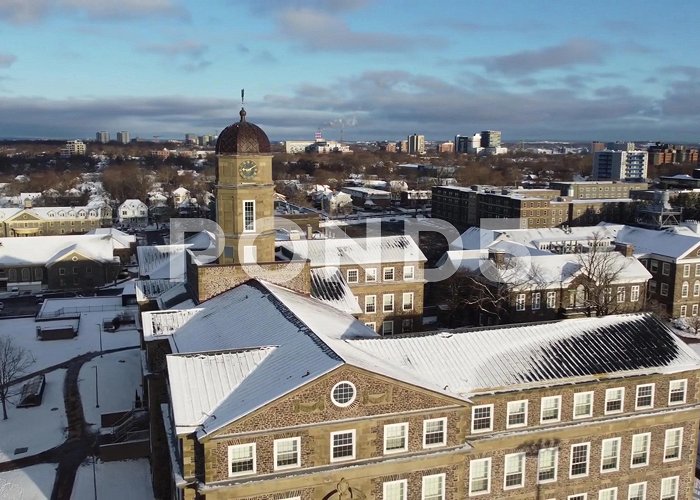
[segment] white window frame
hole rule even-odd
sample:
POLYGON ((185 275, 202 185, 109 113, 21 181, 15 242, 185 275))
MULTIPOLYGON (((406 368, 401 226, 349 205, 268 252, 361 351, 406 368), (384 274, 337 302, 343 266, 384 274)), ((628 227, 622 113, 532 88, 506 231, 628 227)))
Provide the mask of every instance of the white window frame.
POLYGON ((612 414, 623 413, 624 411, 625 387, 616 387, 607 389, 606 388, 605 395, 605 400, 604 415, 608 415, 612 414), (611 402, 618 401, 618 399, 611 399, 613 393, 617 393, 618 391, 620 394, 619 400, 620 402, 620 408, 615 410, 608 410, 608 403, 611 402))
POLYGON ((668 288, 669 288, 667 283, 661 283, 660 290, 660 295, 663 296, 668 296, 668 288))
POLYGON ((682 458, 683 432, 684 430, 682 426, 679 428, 667 429, 665 432, 664 442, 663 459, 663 463, 677 461, 682 458), (677 448, 677 456, 669 458, 667 458, 667 451, 669 448, 669 437, 673 435, 678 435, 678 441, 677 445, 672 447, 677 448))
POLYGON ((632 285, 631 288, 630 298, 630 302, 638 302, 640 297, 640 285, 632 285))
POLYGON ((382 322, 382 335, 393 335, 394 333, 394 321, 392 320, 386 320, 382 322))
POLYGON ((546 304, 548 309, 555 309, 556 307, 556 300, 557 296, 556 292, 547 292, 547 300, 546 304))
POLYGON ((680 311, 679 315, 682 319, 683 318, 687 316, 687 305, 681 305, 680 307, 680 311))
POLYGON ((301 466, 301 437, 293 437, 291 438, 283 438, 274 440, 273 447, 273 462, 275 471, 296 468, 301 466), (296 447, 296 462, 293 464, 278 465, 278 461, 280 453, 279 448, 280 445, 287 441, 291 441, 295 443, 296 447))
POLYGON ((588 498, 588 494, 586 493, 578 493, 580 494, 576 494, 567 496, 567 500, 587 500, 588 498))
MULTIPOLYGON (((447 441, 447 417, 440 417, 442 418, 429 419, 423 420, 423 448, 431 448, 436 447, 445 446, 447 441), (428 433, 428 426, 433 423, 438 423, 436 422, 441 422, 442 426, 442 440, 438 442, 427 443, 428 433)), ((438 434, 435 432, 431 432, 431 434, 438 434)))
POLYGON ((654 407, 655 383, 649 383, 645 384, 640 384, 636 386, 635 395, 635 410, 650 409, 654 407), (639 395, 640 389, 644 388, 647 387, 651 387, 651 392, 650 396, 642 396, 645 397, 650 397, 650 405, 639 405, 640 393, 639 395))
POLYGON ((594 395, 594 391, 588 391, 584 392, 574 393, 573 410, 573 419, 579 419, 588 418, 592 417, 593 413, 594 395), (577 415, 577 406, 581 406, 579 402, 577 402, 577 398, 584 398, 582 397, 591 398, 587 404, 588 408, 588 412, 584 414, 577 415))
POLYGON ((531 295, 531 306, 532 310, 540 310, 541 306, 541 292, 533 292, 531 295))
POLYGON ((689 283, 686 281, 684 281, 682 285, 681 292, 681 297, 684 298, 688 298, 689 294, 689 283))
POLYGON ((405 311, 411 311, 413 310, 414 300, 414 292, 403 292, 402 297, 402 310, 405 311))
POLYGON ((634 434, 632 437, 630 451, 630 468, 637 468, 647 466, 649 465, 649 461, 651 437, 651 433, 641 433, 639 434, 634 434), (635 450, 635 446, 638 441, 643 441, 641 442, 646 443, 645 448, 643 451, 644 455, 644 462, 634 463, 635 459, 635 454, 639 454, 640 452, 635 450))
MULTIPOLYGON (((343 408, 350 406, 357 398, 357 389, 354 383, 347 380, 342 381, 337 383, 331 388, 330 394, 331 400, 334 405, 338 407, 343 408), (342 385, 343 386, 348 386, 342 389, 350 389, 351 391, 349 399, 346 401, 341 401, 336 393, 336 389, 340 389, 342 385)), ((343 396, 344 395, 341 391, 340 395, 343 396)))
POLYGON ((382 307, 382 312, 386 313, 387 312, 393 312, 394 310, 394 295, 395 294, 392 293, 388 294, 383 294, 382 307))
POLYGON ((541 398, 540 407, 540 424, 555 423, 561 421, 562 399, 561 394, 556 396, 546 396, 541 398), (552 400, 557 401, 556 410, 557 408, 557 417, 549 419, 544 419, 545 405, 545 400, 552 400))
POLYGON ((658 261, 653 259, 651 259, 650 262, 650 271, 653 272, 657 272, 658 270, 658 261))
POLYGON ((375 268, 366 268, 365 271, 365 282, 368 283, 376 283, 377 281, 377 269, 375 268))
POLYGON ((618 286, 616 292, 616 299, 617 303, 624 303, 626 298, 626 287, 624 286, 618 286))
POLYGON ((598 500, 617 500, 618 496, 618 487, 612 487, 610 488, 606 488, 598 491, 598 500), (612 494, 612 496, 609 495, 612 494))
MULTIPOLYGON (((543 448, 538 451, 537 464, 537 469, 536 484, 545 484, 555 482, 557 481, 558 470, 559 450, 558 448, 543 448), (542 458, 545 453, 553 453, 554 457, 553 464, 553 477, 548 479, 540 479, 541 475, 544 470, 542 467, 542 458)), ((547 472, 550 470, 547 468, 547 472)))
POLYGON ((516 311, 525 311, 526 305, 525 307, 526 301, 526 294, 517 294, 516 299, 516 311))
POLYGON ((528 418, 528 400, 523 400, 511 401, 507 403, 506 429, 518 428, 527 426, 528 418), (516 415, 523 415, 523 422, 510 424, 510 417, 516 415), (522 407, 522 411, 518 411, 521 409, 522 407))
POLYGON ((406 479, 399 479, 401 480, 389 481, 383 483, 382 494, 382 500, 407 500, 407 493, 408 485, 406 479), (399 486, 401 488, 400 497, 393 496, 389 496, 395 493, 388 491, 391 487, 399 486))
POLYGON ((601 449, 600 472, 602 474, 606 473, 615 472, 619 470, 620 463, 621 449, 621 438, 617 437, 615 438, 603 439, 601 443, 601 449), (605 454, 606 443, 609 443, 613 445, 614 455, 610 457, 606 457, 605 454), (615 466, 612 468, 604 468, 606 458, 615 458, 615 466))
POLYGON ((683 267, 683 277, 686 278, 690 277, 690 264, 684 264, 683 267))
POLYGON ((359 270, 356 268, 352 269, 348 269, 346 272, 346 279, 349 284, 352 283, 354 284, 359 282, 359 270), (354 279, 351 279, 351 274, 354 274, 354 279))
POLYGON ((439 474, 424 476, 422 477, 421 500, 445 500, 445 482, 446 474, 444 473, 439 474), (437 495, 433 494, 429 495, 427 493, 427 482, 430 480, 435 480, 436 478, 439 482, 441 492, 437 495))
POLYGON ((662 262, 662 275, 667 276, 671 275, 670 274, 670 267, 671 269, 670 263, 666 262, 662 262))
POLYGON ((403 280, 407 281, 410 280, 414 280, 415 278, 415 267, 412 265, 406 265, 408 266, 403 266, 403 280))
POLYGON ((383 426, 383 454, 391 454, 400 453, 408 451, 408 423, 406 422, 399 423, 387 424, 383 426), (391 429, 401 429, 400 437, 392 436, 392 438, 402 439, 403 446, 399 448, 394 448, 388 449, 389 433, 391 429))
POLYGON ((694 317, 698 315, 698 304, 692 304, 691 315, 694 317))
POLYGON ((700 263, 696 263, 695 266, 695 277, 700 277, 700 263))
POLYGON ((524 487, 526 464, 526 454, 523 452, 518 453, 506 454, 504 457, 504 467, 503 490, 510 490, 524 487), (519 481, 515 484, 507 485, 509 474, 512 476, 519 475, 519 481), (509 460, 516 460, 518 470, 514 472, 508 470, 509 464, 509 460))
MULTIPOLYGON (((571 479, 585 477, 589 476, 590 470, 590 442, 586 442, 584 443, 578 443, 572 444, 570 450, 569 473, 569 478, 571 479), (574 464, 574 448, 580 448, 582 447, 586 449, 586 458, 585 462, 586 470, 584 473, 573 474, 572 472, 574 464)), ((577 465, 584 462, 576 462, 577 465)))
POLYGON ((669 381, 669 395, 668 404, 669 406, 685 404, 687 396, 687 379, 677 379, 669 381), (672 401, 672 397, 680 391, 674 388, 674 384, 681 384, 682 388, 682 399, 678 401, 672 401))
POLYGON ((256 220, 255 216, 256 212, 256 200, 243 200, 242 203, 243 228, 243 232, 248 233, 252 233, 256 232, 256 220), (250 215, 252 215, 252 219, 248 220, 250 215))
POLYGON ((679 476, 668 477, 662 478, 660 488, 660 500, 678 500, 679 480, 679 476), (664 489, 668 483, 671 483, 671 490, 670 494, 664 494, 664 489))
POLYGON ((472 407, 471 421, 471 430, 472 434, 475 434, 489 432, 493 430, 494 408, 494 404, 487 404, 485 405, 478 405, 472 407), (488 426, 486 427, 475 428, 476 422, 486 420, 488 418, 488 426), (488 409, 488 417, 476 417, 476 413, 479 411, 483 411, 488 409))
POLYGON ((647 482, 632 483, 628 487, 628 500, 646 500, 647 482), (641 496, 637 496, 633 497, 632 494, 636 495, 638 493, 635 491, 633 491, 633 487, 635 490, 639 487, 643 488, 642 489, 641 496))
POLYGON ((383 281, 388 282, 393 282, 395 279, 395 268, 393 267, 387 267, 383 268, 383 281), (390 273, 390 277, 387 278, 387 273, 390 273))
POLYGON ((376 295, 367 295, 364 297, 365 307, 365 314, 375 314, 376 312, 376 295), (369 308, 370 304, 373 310, 369 310, 369 308), (368 299, 369 299, 371 298, 370 302, 368 304, 368 299))
POLYGON ((330 462, 333 463, 347 461, 356 459, 356 429, 346 429, 348 430, 335 431, 330 433, 330 462), (335 457, 334 452, 335 448, 334 441, 335 436, 342 435, 346 435, 349 434, 352 436, 352 455, 350 456, 335 457))
POLYGON ((696 297, 700 296, 700 280, 695 280, 693 286, 693 296, 696 297))
POLYGON ((228 477, 236 477, 256 474, 257 470, 256 443, 242 443, 228 446, 228 477), (234 473, 232 470, 232 465, 233 461, 232 456, 233 452, 238 449, 242 449, 247 448, 251 450, 252 460, 252 470, 239 471, 234 473))
POLYGON ((477 496, 490 494, 491 488, 491 473, 492 459, 488 457, 486 458, 470 460, 469 473, 469 496, 477 496), (474 477, 474 471, 476 466, 481 463, 486 463, 486 477, 474 477), (482 481, 486 479, 486 488, 481 490, 476 490, 473 488, 475 479, 482 481))

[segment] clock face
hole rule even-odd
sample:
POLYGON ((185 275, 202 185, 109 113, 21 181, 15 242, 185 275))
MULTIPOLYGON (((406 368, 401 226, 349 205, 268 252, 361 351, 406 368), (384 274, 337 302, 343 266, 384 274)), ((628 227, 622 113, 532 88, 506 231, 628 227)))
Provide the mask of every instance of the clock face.
POLYGON ((254 161, 250 160, 246 160, 240 164, 239 169, 240 176, 246 179, 252 178, 256 176, 258 172, 258 166, 254 161))

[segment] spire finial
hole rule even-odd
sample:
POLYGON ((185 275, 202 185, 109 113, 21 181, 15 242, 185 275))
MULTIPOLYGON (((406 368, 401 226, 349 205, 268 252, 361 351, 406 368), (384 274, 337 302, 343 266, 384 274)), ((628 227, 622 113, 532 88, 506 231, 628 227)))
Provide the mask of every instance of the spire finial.
POLYGON ((246 112, 244 108, 244 89, 241 89, 241 105, 242 105, 240 113, 240 120, 241 122, 245 121, 246 112))
POLYGON ((244 94, 245 90, 243 89, 241 89, 241 102, 243 108, 244 105, 244 94))

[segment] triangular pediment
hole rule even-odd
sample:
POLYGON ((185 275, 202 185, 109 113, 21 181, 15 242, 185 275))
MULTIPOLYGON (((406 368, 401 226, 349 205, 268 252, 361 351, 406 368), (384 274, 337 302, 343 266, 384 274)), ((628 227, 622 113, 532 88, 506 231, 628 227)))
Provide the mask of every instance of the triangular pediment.
POLYGON ((18 221, 23 222, 42 221, 44 220, 35 213, 29 210, 23 210, 12 216, 7 219, 6 223, 16 222, 18 221))

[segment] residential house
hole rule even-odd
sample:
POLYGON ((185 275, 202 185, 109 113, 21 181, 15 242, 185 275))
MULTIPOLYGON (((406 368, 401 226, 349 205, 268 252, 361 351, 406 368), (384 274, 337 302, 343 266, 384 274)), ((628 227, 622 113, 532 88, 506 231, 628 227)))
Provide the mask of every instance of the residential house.
POLYGON ((148 206, 143 202, 137 199, 127 199, 118 207, 118 217, 120 225, 133 226, 144 226, 148 224, 148 206))

